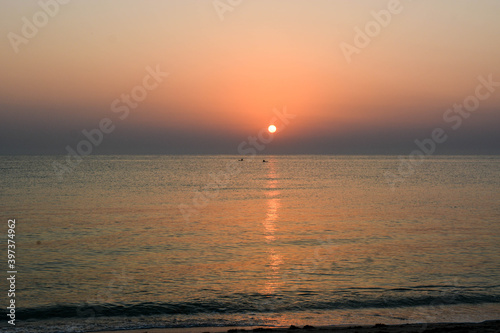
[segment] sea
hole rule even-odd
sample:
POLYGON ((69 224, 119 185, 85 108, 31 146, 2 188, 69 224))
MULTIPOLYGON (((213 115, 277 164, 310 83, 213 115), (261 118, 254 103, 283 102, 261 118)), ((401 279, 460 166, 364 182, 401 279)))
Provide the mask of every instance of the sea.
POLYGON ((0 332, 88 332, 100 330, 253 326, 274 327, 296 325, 393 324, 443 322, 475 322, 500 318, 500 156, 422 156, 417 160, 395 156, 335 156, 331 155, 265 156, 94 156, 71 160, 64 156, 0 156, 1 249, 3 256, 0 302, 4 310, 0 332), (14 267, 8 267, 8 239, 15 241, 14 267), (15 274, 15 296, 9 296, 12 280, 6 279, 15 274), (9 220, 15 220, 14 236, 9 237, 9 220), (13 325, 9 307, 13 299, 15 304, 13 325), (56 171, 56 165, 65 166, 64 173, 56 171))

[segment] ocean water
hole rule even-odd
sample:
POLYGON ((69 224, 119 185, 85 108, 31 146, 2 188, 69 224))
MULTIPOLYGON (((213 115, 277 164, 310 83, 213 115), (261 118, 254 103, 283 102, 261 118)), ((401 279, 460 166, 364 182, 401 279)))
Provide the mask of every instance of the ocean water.
MULTIPOLYGON (((64 156, 2 156, 0 160, 0 202, 3 229, 2 245, 7 252, 7 220, 16 218, 16 330, 20 332, 79 332, 107 329, 130 328, 263 325, 267 326, 394 323, 445 321, 477 321, 500 318, 500 156, 467 156, 429 157, 392 187, 387 181, 386 172, 398 173, 400 159, 390 156, 265 156, 238 161, 242 156, 90 156, 61 178, 53 171, 53 161, 64 163, 64 156)), ((8 285, 4 277, 1 284, 4 309, 8 304, 8 285)), ((13 331, 5 316, 0 325, 1 331, 13 331)))

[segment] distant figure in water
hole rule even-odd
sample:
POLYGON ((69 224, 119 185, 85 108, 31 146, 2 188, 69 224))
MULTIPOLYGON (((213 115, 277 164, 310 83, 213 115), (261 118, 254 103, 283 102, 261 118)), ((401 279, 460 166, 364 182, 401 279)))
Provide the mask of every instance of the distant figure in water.
POLYGON ((244 159, 242 158, 237 161, 244 161, 244 159))
POLYGON ((267 162, 269 161, 263 160, 263 162, 267 162))

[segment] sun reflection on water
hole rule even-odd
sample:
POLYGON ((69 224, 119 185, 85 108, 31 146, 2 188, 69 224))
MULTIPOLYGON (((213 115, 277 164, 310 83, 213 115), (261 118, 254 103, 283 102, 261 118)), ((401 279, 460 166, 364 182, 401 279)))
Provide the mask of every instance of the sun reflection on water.
POLYGON ((268 267, 266 284, 265 284, 263 292, 266 294, 273 294, 275 290, 280 284, 280 267, 283 263, 283 258, 279 251, 275 247, 274 243, 277 239, 276 232, 277 234, 278 229, 277 225, 279 220, 280 198, 279 197, 280 193, 278 185, 278 177, 274 160, 270 160, 270 163, 267 164, 268 170, 265 195, 267 199, 267 206, 266 217, 263 223, 265 233, 264 237, 268 247, 267 251, 268 255, 268 267))

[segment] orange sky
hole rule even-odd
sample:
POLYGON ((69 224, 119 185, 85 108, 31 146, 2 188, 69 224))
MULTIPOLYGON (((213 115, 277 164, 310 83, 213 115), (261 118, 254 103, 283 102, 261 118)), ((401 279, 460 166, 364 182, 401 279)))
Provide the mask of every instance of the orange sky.
MULTIPOLYGON (((141 150, 155 152, 198 153, 202 143, 209 147, 208 153, 235 153, 240 141, 268 126, 275 107, 284 107, 297 116, 280 135, 269 152, 304 153, 310 152, 347 153, 352 145, 352 152, 373 153, 394 152, 394 139, 411 145, 416 135, 423 135, 436 127, 450 127, 443 120, 444 111, 474 93, 480 75, 500 79, 500 25, 498 21, 500 3, 495 0, 400 1, 400 13, 391 15, 391 21, 348 61, 340 46, 344 43, 355 45, 356 27, 361 29, 374 20, 373 12, 387 11, 390 1, 366 1, 246 0, 219 15, 212 0, 164 1, 87 1, 75 0, 63 5, 54 0, 42 0, 58 7, 34 36, 13 47, 12 33, 23 38, 23 17, 33 23, 33 16, 43 10, 35 0, 4 3, 0 12, 0 28, 3 36, 0 54, 0 116, 2 120, 1 153, 65 153, 64 146, 78 143, 80 130, 94 128, 104 116, 114 120, 117 128, 100 148, 102 153, 122 152, 137 153, 142 151, 127 150, 124 141, 141 150), (112 102, 142 82, 148 67, 159 67, 170 75, 156 88, 122 122, 111 109, 112 102)), ((481 145, 471 150, 485 150, 485 144, 495 137, 500 119, 500 89, 480 104, 479 108, 450 141, 451 151, 459 150, 462 143, 481 145)))

